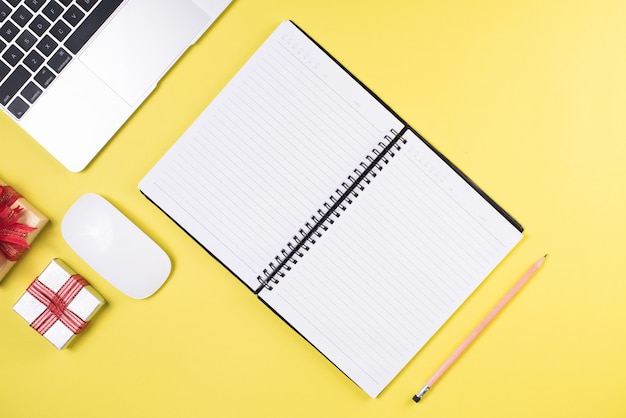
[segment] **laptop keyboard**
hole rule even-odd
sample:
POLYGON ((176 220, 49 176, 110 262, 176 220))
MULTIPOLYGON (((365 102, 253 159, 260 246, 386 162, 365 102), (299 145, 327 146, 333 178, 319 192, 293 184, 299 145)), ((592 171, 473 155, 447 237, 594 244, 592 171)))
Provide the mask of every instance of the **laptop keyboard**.
POLYGON ((124 0, 0 0, 0 105, 17 119, 21 119, 48 87, 118 7, 124 0))

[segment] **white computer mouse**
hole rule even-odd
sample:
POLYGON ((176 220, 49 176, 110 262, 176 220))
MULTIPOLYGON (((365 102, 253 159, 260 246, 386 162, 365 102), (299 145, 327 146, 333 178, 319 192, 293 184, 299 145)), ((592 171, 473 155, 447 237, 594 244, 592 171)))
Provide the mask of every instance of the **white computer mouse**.
POLYGON ((139 299, 147 298, 156 292, 164 283, 171 271, 171 263, 169 257, 159 246, 109 202, 98 194, 86 194, 78 199, 65 214, 61 226, 62 235, 73 250, 98 273, 120 291, 128 296, 139 299))

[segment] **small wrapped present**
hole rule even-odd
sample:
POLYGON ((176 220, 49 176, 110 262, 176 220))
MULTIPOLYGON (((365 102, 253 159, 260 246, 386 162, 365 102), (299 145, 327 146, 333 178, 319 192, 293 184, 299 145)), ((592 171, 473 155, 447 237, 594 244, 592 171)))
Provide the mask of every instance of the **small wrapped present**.
POLYGON ((28 248, 43 227, 49 220, 42 214, 11 187, 0 180, 0 282, 8 272, 28 248))
POLYGON ((70 269, 65 263, 55 258, 28 288, 26 292, 12 308, 22 317, 37 331, 59 349, 65 347, 72 339, 86 328, 90 320, 106 302, 104 298, 83 278, 70 269))

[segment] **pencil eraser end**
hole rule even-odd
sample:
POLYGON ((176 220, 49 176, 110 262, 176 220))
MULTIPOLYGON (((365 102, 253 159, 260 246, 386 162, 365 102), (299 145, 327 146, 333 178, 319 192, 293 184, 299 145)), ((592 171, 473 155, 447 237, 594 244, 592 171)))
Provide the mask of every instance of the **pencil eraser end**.
POLYGON ((418 403, 421 399, 422 398, 417 395, 414 395, 413 398, 412 398, 415 403, 418 403))

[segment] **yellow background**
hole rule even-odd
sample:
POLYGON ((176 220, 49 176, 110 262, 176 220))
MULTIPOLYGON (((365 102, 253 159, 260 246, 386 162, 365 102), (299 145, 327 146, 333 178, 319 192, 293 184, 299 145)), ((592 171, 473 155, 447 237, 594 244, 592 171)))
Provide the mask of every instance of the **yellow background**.
POLYGON ((0 285, 0 416, 5 417, 466 417, 626 417, 626 239, 626 122, 626 2, 619 0, 500 1, 422 0, 237 0, 171 71, 147 101, 86 170, 76 175, 65 170, 7 117, 0 114, 0 177, 15 187, 52 219, 32 248, 0 285), (526 237, 379 397, 373 401, 261 303, 248 290, 138 193, 137 183, 283 19, 295 21, 473 179, 526 227, 526 237), (77 198, 87 192, 100 192, 164 248, 173 261, 173 272, 161 291, 147 300, 132 300, 114 289, 84 263, 61 238, 60 225, 64 213, 77 198), (60 257, 90 280, 109 302, 86 332, 60 353, 10 309, 33 278, 55 257, 60 257), (547 251, 551 255, 540 272, 419 404, 412 403, 411 397, 528 266, 547 251))

